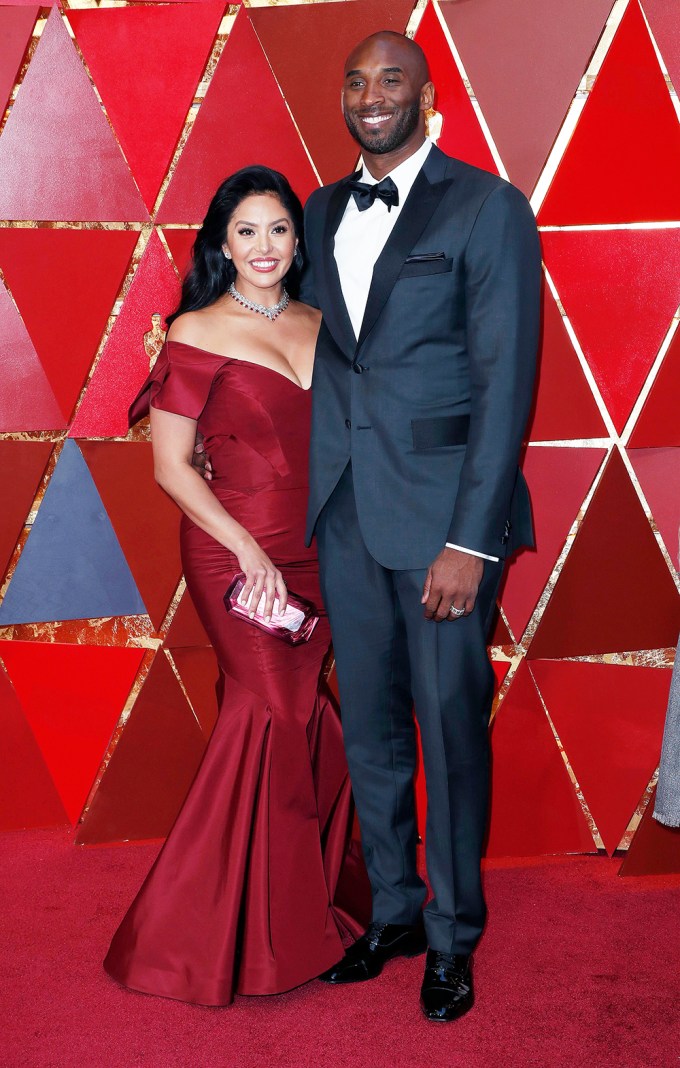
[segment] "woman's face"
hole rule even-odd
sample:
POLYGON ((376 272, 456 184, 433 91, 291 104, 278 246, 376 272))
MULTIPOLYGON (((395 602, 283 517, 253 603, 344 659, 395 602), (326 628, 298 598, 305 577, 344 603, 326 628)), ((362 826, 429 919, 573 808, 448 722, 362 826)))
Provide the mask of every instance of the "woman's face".
POLYGON ((290 268, 297 245, 297 240, 291 218, 279 199, 271 193, 247 196, 238 205, 229 222, 223 250, 229 252, 237 273, 235 285, 241 291, 249 286, 262 290, 278 286, 290 268))

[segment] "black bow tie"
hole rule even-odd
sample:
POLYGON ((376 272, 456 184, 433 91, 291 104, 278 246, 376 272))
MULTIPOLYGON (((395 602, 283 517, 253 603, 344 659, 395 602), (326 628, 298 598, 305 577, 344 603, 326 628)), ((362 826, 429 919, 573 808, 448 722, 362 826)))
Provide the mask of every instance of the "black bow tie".
POLYGON ((371 207, 377 198, 381 199, 387 206, 389 212, 392 206, 399 206, 399 195, 397 186, 389 176, 374 185, 354 180, 350 182, 349 186, 359 211, 363 211, 371 207))

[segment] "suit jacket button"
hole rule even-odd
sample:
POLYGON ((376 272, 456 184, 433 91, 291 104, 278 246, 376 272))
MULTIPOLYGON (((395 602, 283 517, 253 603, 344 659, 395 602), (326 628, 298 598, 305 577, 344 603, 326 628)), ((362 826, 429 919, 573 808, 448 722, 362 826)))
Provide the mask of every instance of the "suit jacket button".
POLYGON ((364 369, 363 365, 359 364, 354 364, 353 367, 354 372, 358 374, 362 374, 364 370, 364 369))
POLYGON ((348 419, 345 420, 345 425, 348 430, 351 429, 351 421, 348 419))

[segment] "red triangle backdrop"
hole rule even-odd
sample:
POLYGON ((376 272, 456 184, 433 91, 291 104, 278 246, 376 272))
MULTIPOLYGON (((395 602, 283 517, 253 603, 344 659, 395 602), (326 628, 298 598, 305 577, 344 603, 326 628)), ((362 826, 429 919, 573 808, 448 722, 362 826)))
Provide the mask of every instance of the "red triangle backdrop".
POLYGON ((538 215, 539 223, 545 225, 623 223, 641 221, 669 221, 678 218, 677 176, 680 171, 680 129, 675 111, 637 0, 630 1, 563 158, 538 215))
POLYGON ((466 88, 433 5, 429 4, 424 13, 414 39, 419 43, 427 55, 431 76, 436 89, 435 108, 443 117, 443 127, 437 143, 442 150, 466 162, 497 174, 497 167, 466 88))
POLYGON ((128 408, 149 373, 152 358, 145 345, 145 335, 153 330, 152 314, 160 314, 163 320, 159 326, 165 330, 165 316, 175 309, 179 299, 180 283, 157 232, 153 231, 135 274, 129 291, 115 322, 69 432, 70 436, 112 437, 126 435, 128 431, 128 408))
MULTIPOLYGON (((352 170, 358 152, 343 123, 338 95, 344 58, 359 38, 378 28, 405 29, 413 0, 241 7, 219 61, 205 70, 225 11, 222 0, 53 11, 30 40, 40 8, 22 1, 0 11, 0 167, 0 415, 0 454, 0 571, 6 572, 55 443, 23 437, 76 435, 145 605, 158 634, 180 583, 177 509, 154 483, 149 443, 81 440, 127 434, 126 408, 150 368, 152 315, 173 309, 199 223, 218 184, 241 165, 262 161, 286 172, 302 199, 319 184, 352 170), (115 321, 110 320, 135 248, 144 250, 115 321), (148 223, 164 184, 161 234, 148 223), (36 45, 29 68, 6 111, 27 51, 36 45), (185 128, 189 134, 173 178, 166 178, 185 128), (194 97, 204 73, 210 86, 194 113, 194 97), (108 324, 111 332, 88 381, 108 324)), ((529 649, 530 664, 520 664, 493 725, 494 789, 489 856, 593 850, 593 841, 531 673, 535 672, 608 849, 616 846, 658 760, 668 671, 540 660, 675 645, 680 624, 680 598, 616 446, 529 649)), ((619 28, 544 202, 540 219, 546 226, 651 223, 656 229, 543 233, 546 263, 616 428, 624 432, 680 302, 680 236, 677 192, 680 146, 677 118, 640 9, 641 1, 677 90, 680 86, 680 27, 672 0, 628 0, 619 28)), ((528 193, 534 186, 611 8, 612 0, 475 0, 425 4, 417 34, 430 59, 443 125, 440 148, 495 172, 493 155, 452 54, 451 37, 511 179, 528 193)), ((76 640, 139 640, 147 615, 135 619, 81 620, 53 632, 74 645, 19 639, 53 636, 50 620, 38 633, 25 627, 0 645, 0 827, 53 826, 77 820, 141 665, 153 658, 140 648, 75 645, 76 640)), ((81 842, 165 835, 189 784, 216 719, 217 661, 187 593, 183 596, 157 656, 82 825, 81 842)), ((603 449, 531 446, 524 465, 532 490, 538 549, 512 562, 500 598, 513 635, 520 640, 603 456, 603 449)), ((664 542, 676 563, 680 504, 680 335, 677 330, 626 446, 664 542)), ((552 294, 545 289, 539 391, 527 434, 532 443, 606 437, 608 431, 552 294)), ((653 823, 648 808, 629 855, 631 872, 671 863, 677 837, 653 823)), ((499 614, 491 641, 511 647, 512 635, 499 614)), ((417 781, 420 827, 425 816, 423 771, 417 781)), ((508 661, 493 662, 498 684, 506 676, 508 661)))
POLYGON ((221 182, 238 168, 255 163, 265 164, 283 172, 302 201, 319 184, 245 9, 240 9, 181 157, 157 215, 158 222, 201 222, 210 200, 221 182), (257 101, 253 99, 253 86, 257 86, 257 101))
POLYGON ((511 628, 517 637, 521 638, 562 549, 569 531, 606 453, 604 449, 533 447, 526 450, 522 465, 523 470, 531 489, 533 518, 536 538, 536 550, 525 550, 512 560, 505 574, 499 598, 511 628))
POLYGON ((630 667, 588 663, 548 662, 533 662, 531 669, 594 820, 609 854, 616 849, 658 763, 671 671, 666 669, 630 667))
POLYGON ((358 148, 347 131, 341 112, 339 97, 345 60, 359 40, 382 29, 403 33, 412 11, 412 0, 355 0, 341 7, 324 4, 298 4, 291 6, 250 8, 249 16, 309 152, 324 183, 335 181, 353 170, 358 154, 358 148), (304 40, 304 77, 301 77, 300 44, 304 40))
POLYGON ((622 430, 667 332, 680 300, 680 229, 649 230, 573 231, 543 232, 541 236, 545 262, 617 429, 622 430))
POLYGON ((680 571, 679 556, 680 518, 680 448, 649 449, 629 450, 628 454, 654 520, 676 569, 680 571))
POLYGON ((184 278, 191 264, 191 250, 196 239, 197 230, 184 228, 166 228, 162 230, 180 279, 184 278))
POLYGON ((650 25, 651 31, 659 49, 674 86, 677 92, 680 82, 680 25, 677 7, 673 0, 644 0, 642 7, 650 25))
POLYGON ((161 838, 167 834, 186 795, 205 749, 205 739, 164 653, 158 652, 94 797, 78 831, 77 841, 81 844, 131 839, 161 838))
POLYGON ((67 424, 26 327, 9 293, 0 280, 0 432, 51 430, 61 429, 67 424))
POLYGON ((83 807, 114 727, 120 715, 143 655, 143 650, 134 649, 12 641, 3 643, 2 655, 6 669, 70 820, 75 824, 83 807))
POLYGON ((51 442, 6 441, 0 441, 0 500, 2 504, 0 511, 0 584, 19 536, 25 524, 53 447, 51 442))
POLYGON ((8 219, 47 220, 146 220, 148 214, 57 8, 50 15, 0 140, 0 216, 8 219))
POLYGON ((627 852, 619 871, 619 876, 637 876, 655 874, 671 874, 680 873, 680 828, 665 826, 653 818, 656 792, 655 790, 642 816, 639 827, 627 852))
POLYGON ((69 420, 94 358, 123 279, 138 235, 133 232, 121 231, 17 228, 0 230, 0 266, 61 408, 63 419, 62 426, 69 420))
POLYGON ((156 629, 160 627, 181 577, 181 566, 179 548, 179 510, 172 500, 154 481, 151 445, 145 442, 84 442, 80 446, 148 613, 156 629))
POLYGON ((0 6, 0 120, 4 113, 19 72, 39 11, 39 7, 31 5, 22 7, 14 6, 0 6))
POLYGON ((219 672, 217 659, 211 646, 202 648, 181 648, 172 650, 172 656, 179 673, 194 712, 199 722, 206 741, 209 740, 217 718, 218 709, 216 691, 219 672))
POLYGON ((496 607, 487 642, 487 646, 497 646, 510 645, 514 644, 513 639, 503 618, 496 607))
POLYGON ((447 2, 441 2, 441 11, 448 25, 465 69, 512 182, 530 195, 590 58, 611 7, 611 0, 543 0, 539 3, 509 3, 505 0, 477 0, 473 3, 447 2))
POLYGON ((492 731, 492 776, 490 822, 486 857, 522 856, 569 852, 594 852, 594 842, 526 663, 521 663, 493 722, 492 731))
POLYGON ((22 711, 18 698, 5 672, 0 665, 0 726, 3 742, 0 752, 0 830, 4 831, 30 827, 60 826, 68 823, 68 818, 35 738, 22 711))
POLYGON ((680 446, 680 419, 678 415, 678 399, 680 395, 680 329, 676 328, 675 332, 629 440, 629 444, 632 448, 659 446, 680 446))
POLYGON ((675 647, 680 629, 680 601, 673 579, 663 558, 618 451, 614 448, 528 651, 529 658, 552 658, 582 656, 599 653, 675 647))
POLYGON ((207 635, 199 619, 188 591, 185 591, 176 610, 166 636, 165 643, 169 649, 174 650, 179 647, 209 647, 210 643, 207 635))
POLYGON ((223 0, 209 0, 198 7, 179 4, 157 8, 141 6, 107 10, 68 10, 68 18, 119 141, 149 210, 153 208, 162 181, 168 168, 212 47, 225 6, 223 0))
POLYGON ((527 425, 526 441, 553 441, 573 439, 587 439, 608 436, 603 420, 566 329, 564 321, 549 287, 545 281, 542 288, 542 317, 537 379, 533 409, 527 425))

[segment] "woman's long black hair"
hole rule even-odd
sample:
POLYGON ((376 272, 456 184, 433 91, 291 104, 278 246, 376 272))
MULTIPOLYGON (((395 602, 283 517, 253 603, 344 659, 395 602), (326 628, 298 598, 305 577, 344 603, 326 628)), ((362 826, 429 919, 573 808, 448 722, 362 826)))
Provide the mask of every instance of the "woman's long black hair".
POLYGON ((301 204, 284 175, 277 171, 261 165, 253 165, 237 171, 220 185, 211 202, 192 249, 192 265, 183 282, 179 307, 166 319, 168 326, 181 314, 209 306, 227 291, 237 274, 232 261, 225 258, 223 248, 228 224, 239 204, 248 196, 267 194, 276 196, 290 216, 299 245, 293 262, 285 280, 287 288, 293 298, 298 294, 302 257, 299 251, 303 235, 303 212, 301 204))

